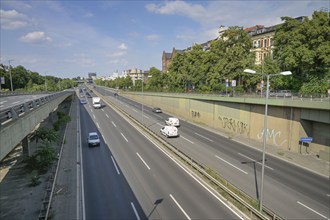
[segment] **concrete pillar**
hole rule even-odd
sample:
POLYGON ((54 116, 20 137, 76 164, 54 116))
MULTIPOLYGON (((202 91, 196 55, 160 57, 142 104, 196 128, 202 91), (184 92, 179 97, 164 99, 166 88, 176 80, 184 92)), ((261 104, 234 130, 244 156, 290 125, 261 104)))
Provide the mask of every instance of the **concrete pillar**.
POLYGON ((27 158, 27 157, 31 156, 31 151, 30 149, 28 137, 26 137, 28 136, 24 137, 22 141, 23 153, 23 158, 27 158))

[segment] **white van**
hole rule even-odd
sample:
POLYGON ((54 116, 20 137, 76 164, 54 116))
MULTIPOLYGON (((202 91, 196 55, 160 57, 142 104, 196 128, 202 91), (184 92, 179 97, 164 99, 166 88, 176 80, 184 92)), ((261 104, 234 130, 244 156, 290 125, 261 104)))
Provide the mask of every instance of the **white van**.
POLYGON ((165 135, 167 137, 177 137, 178 135, 178 129, 176 127, 172 126, 165 126, 160 129, 161 134, 165 135))
POLYGON ((171 126, 179 127, 180 126, 179 119, 174 117, 169 117, 169 118, 165 120, 165 124, 171 126))

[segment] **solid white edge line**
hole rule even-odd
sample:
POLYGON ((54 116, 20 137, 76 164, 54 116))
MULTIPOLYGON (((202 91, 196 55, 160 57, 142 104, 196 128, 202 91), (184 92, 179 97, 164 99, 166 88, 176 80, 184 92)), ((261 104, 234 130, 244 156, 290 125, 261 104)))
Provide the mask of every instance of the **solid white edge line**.
POLYGON ((326 219, 329 219, 327 217, 319 213, 306 205, 298 201, 297 202, 297 203, 308 209, 313 212, 326 219))
POLYGON ((187 219, 191 220, 191 219, 187 213, 185 211, 176 200, 172 195, 173 194, 169 194, 169 195, 175 203, 183 213, 186 217, 187 219))
POLYGON ((136 209, 133 202, 131 202, 131 205, 133 210, 135 214, 137 219, 140 220, 140 218, 136 209))
POLYGON ((145 165, 150 171, 150 167, 148 165, 139 154, 140 153, 136 152, 137 155, 140 159, 145 165))
MULTIPOLYGON (((239 155, 248 159, 259 164, 260 165, 262 165, 262 163, 255 160, 251 158, 240 153, 238 153, 239 155)), ((273 168, 266 165, 264 166, 269 169, 274 170, 273 168)))
POLYGON ((78 106, 77 115, 77 127, 79 130, 79 135, 77 135, 77 139, 79 139, 77 143, 79 143, 79 145, 77 145, 77 151, 78 149, 77 156, 77 162, 81 161, 79 162, 81 163, 77 163, 77 167, 78 168, 80 164, 80 169, 77 169, 77 188, 80 191, 77 191, 77 219, 81 219, 84 220, 86 219, 85 206, 84 184, 83 171, 83 163, 82 150, 81 133, 80 114, 80 110, 78 106), (80 201, 79 197, 81 194, 82 212, 82 218, 80 218, 80 207, 79 203, 80 201), (79 186, 79 180, 81 184, 81 189, 79 186), (80 171, 80 181, 79 178, 79 172, 80 171), (80 149, 79 147, 80 145, 80 149))
POLYGON ((127 141, 125 142, 128 142, 127 138, 122 134, 124 133, 121 133, 122 137, 127 141))
POLYGON ((179 136, 192 144, 193 144, 195 143, 186 138, 181 135, 179 136))
POLYGON ((112 155, 111 158, 116 169, 118 175, 120 175, 120 172, 114 159, 112 155))
POLYGON ((232 164, 220 157, 216 155, 214 156, 226 163, 237 169, 242 172, 246 174, 249 174, 247 172, 239 168, 232 164))

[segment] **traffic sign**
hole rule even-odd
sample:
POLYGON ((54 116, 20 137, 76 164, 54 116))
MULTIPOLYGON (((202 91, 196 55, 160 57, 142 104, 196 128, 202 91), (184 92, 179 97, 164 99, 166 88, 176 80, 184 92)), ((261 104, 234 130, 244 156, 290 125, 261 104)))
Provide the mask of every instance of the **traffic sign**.
POLYGON ((301 137, 300 140, 302 142, 312 142, 313 140, 313 138, 311 137, 301 137))

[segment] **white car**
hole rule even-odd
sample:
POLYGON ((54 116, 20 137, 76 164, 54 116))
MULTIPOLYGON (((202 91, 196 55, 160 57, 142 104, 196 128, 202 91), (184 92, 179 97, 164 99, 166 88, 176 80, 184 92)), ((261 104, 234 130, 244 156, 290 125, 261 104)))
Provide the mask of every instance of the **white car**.
POLYGON ((180 125, 179 119, 174 117, 169 117, 169 118, 165 120, 165 124, 171 126, 179 127, 180 125))
POLYGON ((178 129, 174 126, 165 126, 160 129, 161 134, 165 135, 167 137, 177 137, 178 135, 178 129))
POLYGON ((90 132, 88 135, 87 141, 89 146, 100 146, 100 140, 98 134, 95 132, 90 132))

